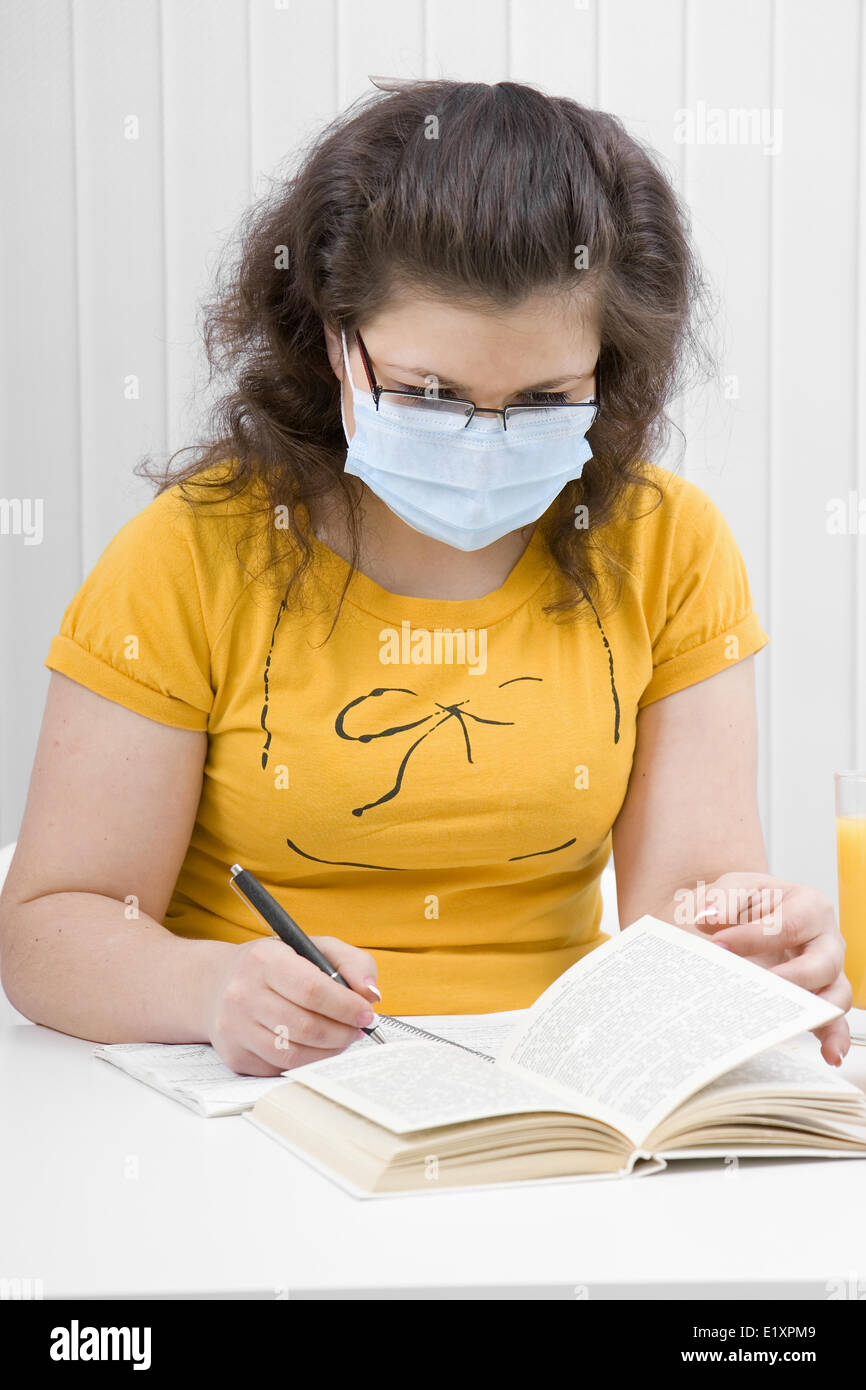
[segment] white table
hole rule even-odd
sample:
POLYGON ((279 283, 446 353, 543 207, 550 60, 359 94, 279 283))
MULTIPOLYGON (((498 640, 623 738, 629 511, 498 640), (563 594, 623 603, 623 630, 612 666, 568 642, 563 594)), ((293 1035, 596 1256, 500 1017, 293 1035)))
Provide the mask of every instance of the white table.
MULTIPOLYGON (((866 1277, 866 1160, 741 1160, 735 1171, 721 1159, 671 1164, 667 1171, 644 1178, 361 1201, 350 1197, 238 1116, 206 1120, 92 1056, 93 1044, 29 1023, 0 995, 0 1107, 5 1137, 1 1148, 0 1276, 41 1279, 44 1298, 156 1296, 292 1298, 414 1288, 424 1297, 489 1296, 588 1297, 826 1298, 826 1281, 866 1277)), ((866 1048, 852 1048, 840 1072, 866 1089, 866 1048)))

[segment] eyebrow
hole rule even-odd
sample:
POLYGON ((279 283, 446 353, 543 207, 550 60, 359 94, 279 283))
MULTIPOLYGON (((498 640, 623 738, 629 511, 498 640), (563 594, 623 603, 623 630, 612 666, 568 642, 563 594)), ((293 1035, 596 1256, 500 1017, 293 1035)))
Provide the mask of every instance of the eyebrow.
MULTIPOLYGON (((424 378, 433 376, 444 389, 464 390, 468 389, 463 386, 439 375, 427 368, 417 367, 403 367, 396 364, 382 363, 380 367, 391 369, 391 375, 400 374, 416 375, 424 378)), ((520 389, 523 394, 536 391, 552 390, 570 381, 582 381, 595 374, 597 363, 585 373, 573 373, 520 389)))

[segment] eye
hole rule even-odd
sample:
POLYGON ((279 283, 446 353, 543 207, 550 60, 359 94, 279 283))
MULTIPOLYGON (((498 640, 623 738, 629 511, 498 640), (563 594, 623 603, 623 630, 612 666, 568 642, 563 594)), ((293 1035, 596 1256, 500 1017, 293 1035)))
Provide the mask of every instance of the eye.
MULTIPOLYGON (((525 400, 533 404, 563 404, 568 403, 568 393, 562 392, 528 392, 523 394, 525 400)), ((425 396, 425 389, 403 383, 397 383, 395 389, 408 394, 425 396)), ((455 398, 454 392, 448 389, 443 389, 438 392, 439 398, 451 399, 455 398)))
POLYGON ((534 404, 563 404, 568 403, 568 394, 564 392, 528 392, 526 395, 527 400, 534 404))
MULTIPOLYGON (((402 383, 397 383, 394 389, 404 393, 423 397, 427 389, 402 383)), ((447 398, 455 396, 453 392, 445 389, 442 389, 437 392, 430 392, 433 397, 437 395, 441 398, 447 398)))

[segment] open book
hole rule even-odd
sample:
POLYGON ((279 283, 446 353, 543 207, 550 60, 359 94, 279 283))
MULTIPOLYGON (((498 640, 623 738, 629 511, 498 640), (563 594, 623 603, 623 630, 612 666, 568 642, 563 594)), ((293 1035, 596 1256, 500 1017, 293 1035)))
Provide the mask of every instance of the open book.
POLYGON ((378 1196, 486 1185, 660 1172, 670 1159, 713 1155, 866 1156, 866 1094, 836 1074, 801 1034, 843 1014, 842 1010, 763 967, 680 928, 646 915, 581 959, 542 994, 498 1050, 495 1059, 440 1041, 410 1035, 380 1047, 368 1039, 341 1054, 293 1070, 246 1111, 245 1118, 356 1196, 378 1196))

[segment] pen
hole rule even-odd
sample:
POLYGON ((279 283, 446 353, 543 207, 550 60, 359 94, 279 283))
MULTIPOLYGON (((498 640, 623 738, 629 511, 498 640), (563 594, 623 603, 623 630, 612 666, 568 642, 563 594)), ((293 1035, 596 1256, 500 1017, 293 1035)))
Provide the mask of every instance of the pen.
MULTIPOLYGON (((351 987, 334 966, 305 934, 297 923, 250 872, 236 864, 231 866, 230 884, 253 910, 283 941, 300 955, 309 960, 337 982, 351 989, 351 987)), ((365 1027, 361 1030, 380 1044, 386 1040, 375 1027, 365 1027)))

